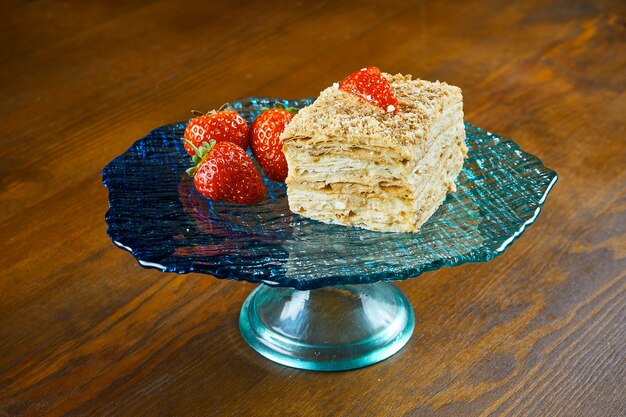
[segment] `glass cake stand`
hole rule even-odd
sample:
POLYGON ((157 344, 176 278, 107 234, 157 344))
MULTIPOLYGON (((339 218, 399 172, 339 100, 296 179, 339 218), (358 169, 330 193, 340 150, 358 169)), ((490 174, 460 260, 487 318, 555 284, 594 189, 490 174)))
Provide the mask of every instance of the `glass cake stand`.
MULTIPOLYGON (((388 281, 416 277, 426 271, 471 262, 486 262, 500 254, 536 220, 547 196, 557 179, 556 173, 544 166, 538 158, 522 151, 514 142, 466 123, 468 156, 457 181, 458 190, 448 195, 444 203, 418 233, 384 233, 327 224, 304 218, 289 211, 285 185, 264 178, 269 195, 257 206, 244 206, 212 201, 199 195, 185 171, 191 164, 181 141, 186 122, 168 125, 155 129, 106 166, 103 171, 103 182, 109 191, 109 209, 106 215, 107 233, 116 245, 131 252, 142 266, 181 274, 195 272, 233 280, 244 280, 260 284, 247 298, 241 310, 239 324, 244 339, 259 353, 276 362, 296 368, 316 370, 342 370, 362 367, 384 360, 401 349, 410 338, 414 327, 413 309, 402 292, 388 281)), ((299 108, 311 103, 313 99, 291 100, 253 97, 230 104, 251 123, 261 109, 278 103, 299 108)))

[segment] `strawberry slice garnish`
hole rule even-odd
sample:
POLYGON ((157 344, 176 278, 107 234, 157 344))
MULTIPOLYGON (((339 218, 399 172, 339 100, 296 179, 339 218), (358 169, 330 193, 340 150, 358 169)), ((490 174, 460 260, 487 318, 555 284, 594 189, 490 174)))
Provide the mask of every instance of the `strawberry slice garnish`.
MULTIPOLYGON (((194 111, 193 113, 198 116, 190 120, 184 132, 184 139, 192 144, 196 147, 200 147, 204 143, 214 139, 216 142, 227 141, 235 143, 245 150, 248 145, 248 126, 246 120, 236 112, 232 110, 214 110, 205 114, 194 111)), ((191 156, 195 155, 195 151, 189 144, 185 143, 185 149, 191 156)))
POLYGON ((293 117, 296 110, 292 108, 285 109, 282 105, 277 107, 263 111, 255 120, 250 127, 249 137, 250 147, 254 156, 267 176, 271 179, 278 182, 285 182, 288 172, 288 168, 286 159, 282 150, 283 143, 280 139, 280 135, 293 117))
POLYGON ((390 84, 379 69, 376 67, 367 67, 355 72, 351 74, 342 81, 339 86, 340 90, 356 95, 372 104, 377 106, 388 112, 398 113, 399 109, 398 101, 390 84))
POLYGON ((196 188, 202 195, 213 200, 239 204, 255 204, 263 200, 266 194, 266 189, 260 174, 247 154, 241 147, 231 142, 226 141, 218 142, 213 140, 206 142, 199 148, 190 142, 186 142, 194 151, 193 161, 196 165, 186 171, 193 176, 196 188))

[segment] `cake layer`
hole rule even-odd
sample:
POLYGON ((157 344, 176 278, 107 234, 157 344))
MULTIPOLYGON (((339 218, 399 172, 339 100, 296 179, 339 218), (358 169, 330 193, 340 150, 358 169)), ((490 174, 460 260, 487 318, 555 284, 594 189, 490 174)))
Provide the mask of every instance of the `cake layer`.
POLYGON ((444 149, 442 157, 436 160, 436 165, 427 167, 424 171, 412 173, 413 180, 409 183, 400 179, 392 179, 380 178, 377 180, 370 178, 371 181, 363 181, 363 178, 355 177, 353 182, 350 175, 344 175, 341 181, 333 181, 327 182, 325 179, 321 180, 314 176, 310 176, 290 185, 290 194, 293 190, 308 189, 322 191, 332 197, 334 195, 339 196, 347 194, 356 194, 370 196, 374 196, 379 195, 383 196, 409 198, 417 198, 425 186, 437 180, 437 177, 441 175, 442 170, 446 169, 446 159, 457 158, 463 159, 464 149, 458 146, 450 146, 444 149))
POLYGON ((416 186, 400 185, 391 185, 384 181, 371 185, 367 185, 351 182, 339 182, 329 183, 314 181, 303 181, 289 186, 290 199, 296 200, 298 192, 308 193, 312 192, 320 194, 324 197, 317 196, 319 201, 341 201, 350 196, 357 196, 364 200, 377 198, 382 200, 400 198, 404 200, 418 200, 431 185, 442 181, 453 188, 453 182, 449 181, 455 178, 464 157, 464 151, 461 147, 447 147, 442 158, 437 160, 437 165, 422 174, 415 174, 419 177, 416 186))
POLYGON ((449 147, 436 172, 424 174, 420 186, 414 189, 406 188, 392 191, 386 186, 367 186, 350 183, 335 183, 328 185, 320 183, 300 183, 289 188, 289 206, 292 211, 322 221, 350 226, 357 226, 375 230, 399 231, 406 232, 416 231, 432 214, 443 200, 447 192, 454 189, 454 181, 463 164, 464 150, 459 147, 449 147))
POLYGON ((345 144, 390 148, 404 159, 418 161, 429 146, 427 139, 432 136, 430 131, 442 118, 445 109, 462 108, 462 96, 459 88, 440 82, 431 82, 420 80, 411 80, 411 76, 385 74, 398 99, 400 113, 390 113, 368 103, 356 96, 339 90, 336 84, 322 91, 314 103, 300 110, 281 135, 284 145, 289 146, 292 141, 306 141, 311 148, 322 143, 339 141, 345 144))
POLYGON ((325 149, 323 154, 313 155, 304 149, 288 149, 286 153, 294 153, 298 155, 287 155, 288 160, 293 161, 294 166, 287 181, 287 185, 304 181, 323 182, 329 184, 335 182, 349 182, 370 185, 374 185, 381 181, 385 181, 390 185, 413 185, 420 181, 418 174, 426 172, 434 167, 446 148, 452 146, 460 146, 464 148, 464 126, 451 126, 446 134, 441 134, 431 140, 432 145, 422 159, 413 164, 409 164, 404 161, 388 157, 384 151, 363 153, 357 148, 343 154, 338 154, 325 149))

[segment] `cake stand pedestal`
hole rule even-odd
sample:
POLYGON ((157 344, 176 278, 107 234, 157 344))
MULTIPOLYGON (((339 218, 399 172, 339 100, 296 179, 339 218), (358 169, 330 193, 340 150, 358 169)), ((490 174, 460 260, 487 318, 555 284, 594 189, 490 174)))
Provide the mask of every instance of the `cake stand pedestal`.
POLYGON ((250 346, 262 355, 276 362, 295 368, 324 371, 333 371, 359 368, 379 362, 398 352, 410 340, 414 327, 414 315, 411 305, 403 293, 390 282, 379 282, 370 284, 331 286, 319 289, 302 291, 291 288, 260 285, 248 296, 241 310, 239 322, 241 333, 250 346))

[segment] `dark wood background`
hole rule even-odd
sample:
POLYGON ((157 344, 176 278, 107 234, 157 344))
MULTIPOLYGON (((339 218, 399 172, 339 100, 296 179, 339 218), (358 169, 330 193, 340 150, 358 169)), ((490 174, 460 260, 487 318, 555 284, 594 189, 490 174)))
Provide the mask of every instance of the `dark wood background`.
POLYGON ((626 4, 622 1, 538 1, 394 2, 394 6, 347 1, 179 2, 131 0, 110 2, 3 0, 0 40, 0 416, 314 416, 626 416, 626 296, 626 4), (399 354, 373 367, 342 373, 319 373, 294 370, 266 361, 244 343, 237 328, 239 308, 254 285, 197 275, 178 276, 140 268, 131 255, 113 246, 105 232, 106 190, 101 184, 101 168, 152 128, 189 117, 189 109, 209 109, 252 94, 294 98, 311 96, 354 70, 368 65, 459 85, 464 91, 466 120, 514 140, 561 175, 537 223, 503 255, 489 263, 442 269, 398 284, 413 303, 417 321, 413 338, 399 354))

